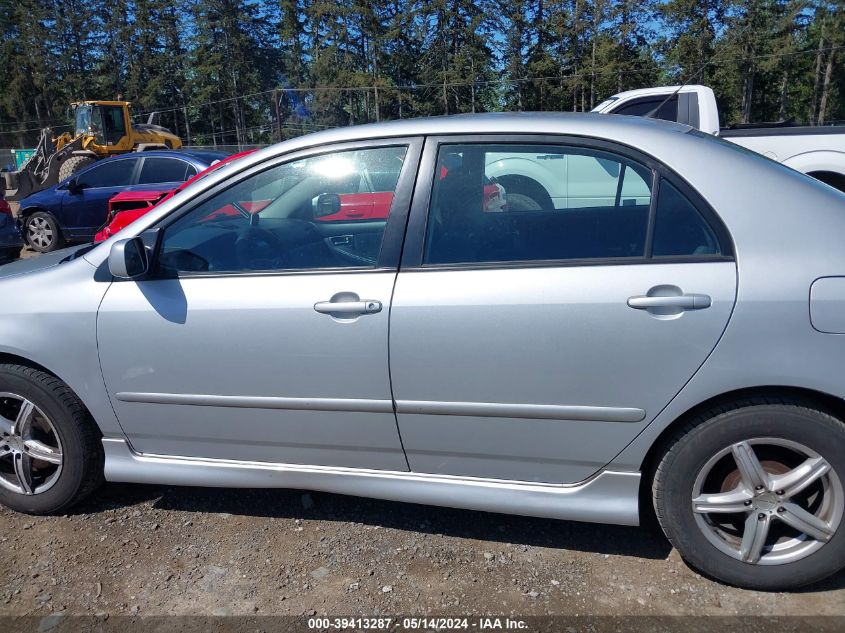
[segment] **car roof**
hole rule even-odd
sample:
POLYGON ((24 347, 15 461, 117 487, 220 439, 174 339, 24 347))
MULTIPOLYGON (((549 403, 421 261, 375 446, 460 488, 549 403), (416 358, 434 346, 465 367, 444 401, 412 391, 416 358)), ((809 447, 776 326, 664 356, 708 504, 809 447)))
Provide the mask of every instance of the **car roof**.
POLYGON ((272 155, 323 144, 395 137, 489 134, 544 134, 586 136, 605 139, 648 137, 669 133, 686 133, 694 128, 671 122, 641 117, 609 116, 603 114, 555 112, 529 112, 503 113, 462 114, 408 119, 335 128, 312 133, 281 142, 259 151, 246 160, 258 162, 272 155))

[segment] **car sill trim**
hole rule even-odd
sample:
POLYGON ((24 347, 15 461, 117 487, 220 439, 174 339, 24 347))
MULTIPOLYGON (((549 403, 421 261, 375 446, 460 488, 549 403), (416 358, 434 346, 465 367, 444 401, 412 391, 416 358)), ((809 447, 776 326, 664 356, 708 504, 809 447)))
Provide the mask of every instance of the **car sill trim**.
POLYGON ((638 503, 640 472, 603 471, 585 481, 575 484, 556 484, 487 479, 446 475, 338 467, 236 461, 202 458, 141 454, 133 451, 124 439, 106 438, 102 440, 105 454, 105 479, 112 482, 213 487, 266 488, 293 488, 411 503, 557 519, 628 525, 639 525, 638 503))

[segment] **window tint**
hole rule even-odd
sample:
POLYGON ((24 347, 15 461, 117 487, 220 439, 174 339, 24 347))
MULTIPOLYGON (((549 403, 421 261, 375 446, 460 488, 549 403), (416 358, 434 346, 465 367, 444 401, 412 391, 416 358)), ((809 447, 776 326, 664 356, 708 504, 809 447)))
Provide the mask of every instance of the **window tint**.
POLYGON ((152 157, 146 157, 142 166, 139 180, 139 184, 182 182, 189 176, 190 163, 174 158, 152 157))
POLYGON ((664 103, 666 96, 661 97, 638 99, 613 111, 613 114, 637 116, 646 116, 659 106, 656 116, 659 119, 673 121, 677 121, 678 115, 678 97, 673 97, 664 103))
POLYGON ((653 256, 664 256, 716 255, 721 253, 718 241, 711 228, 690 201, 668 181, 662 179, 659 186, 653 243, 653 256))
POLYGON ((227 272, 360 267, 372 267, 376 265, 392 201, 407 150, 406 145, 330 153, 286 163, 252 175, 208 200, 179 219, 165 230, 159 262, 162 272, 227 272))
POLYGON ((430 208, 424 262, 430 264, 640 257, 644 256, 651 192, 651 172, 639 165, 607 152, 546 145, 445 145, 440 148, 430 208))
POLYGON ((132 184, 132 177, 137 161, 136 157, 116 160, 109 160, 96 165, 91 169, 78 177, 78 181, 80 185, 89 188, 127 186, 132 184))

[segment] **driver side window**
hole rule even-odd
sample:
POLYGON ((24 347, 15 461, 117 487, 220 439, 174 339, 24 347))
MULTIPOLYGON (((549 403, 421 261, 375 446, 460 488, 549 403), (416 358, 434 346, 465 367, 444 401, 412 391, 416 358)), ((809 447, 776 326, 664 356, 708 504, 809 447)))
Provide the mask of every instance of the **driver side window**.
POLYGON ((159 257, 159 269, 162 274, 240 272, 375 267, 397 184, 408 148, 404 145, 334 152, 288 162, 251 175, 200 204, 165 229, 159 257))

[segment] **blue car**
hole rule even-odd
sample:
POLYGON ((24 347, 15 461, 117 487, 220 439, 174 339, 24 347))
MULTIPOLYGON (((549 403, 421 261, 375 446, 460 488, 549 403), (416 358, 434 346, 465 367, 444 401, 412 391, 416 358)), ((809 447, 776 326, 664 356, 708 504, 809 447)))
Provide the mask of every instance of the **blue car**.
POLYGON ((42 253, 57 250, 69 242, 84 242, 92 240, 97 230, 107 219, 109 199, 119 192, 130 190, 170 190, 227 155, 219 152, 180 150, 176 151, 153 151, 126 154, 98 161, 54 186, 30 195, 22 201, 18 221, 26 243, 35 250, 42 253))

